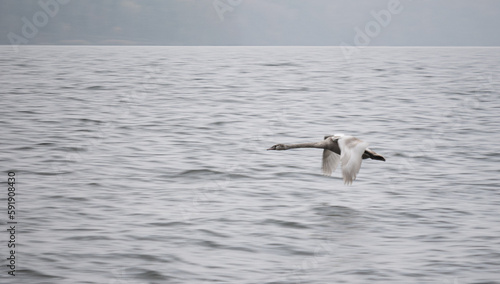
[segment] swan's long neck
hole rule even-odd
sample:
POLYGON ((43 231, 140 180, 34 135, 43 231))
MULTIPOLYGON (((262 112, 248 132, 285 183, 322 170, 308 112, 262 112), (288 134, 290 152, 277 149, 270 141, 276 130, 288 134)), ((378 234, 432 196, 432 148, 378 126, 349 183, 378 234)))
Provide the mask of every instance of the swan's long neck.
POLYGON ((326 145, 327 144, 323 141, 319 142, 304 143, 294 144, 289 144, 285 145, 287 150, 289 149, 300 148, 320 148, 324 149, 326 145))

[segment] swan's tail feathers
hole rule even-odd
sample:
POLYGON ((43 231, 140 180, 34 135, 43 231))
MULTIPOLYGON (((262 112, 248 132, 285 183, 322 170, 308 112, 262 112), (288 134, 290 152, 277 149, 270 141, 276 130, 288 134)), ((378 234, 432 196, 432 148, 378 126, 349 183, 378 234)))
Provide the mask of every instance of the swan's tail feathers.
POLYGON ((381 155, 368 148, 365 151, 364 155, 363 153, 363 159, 364 159, 368 158, 376 160, 386 161, 384 157, 381 155))
POLYGON ((322 164, 322 170, 324 175, 326 175, 330 176, 336 169, 340 162, 340 155, 339 155, 334 152, 327 149, 324 149, 323 153, 322 164))
POLYGON ((340 158, 342 165, 342 171, 343 179, 345 184, 350 185, 355 180, 358 173, 360 169, 362 161, 362 157, 365 151, 369 144, 357 138, 349 136, 345 136, 338 140, 339 145, 341 152, 340 158))

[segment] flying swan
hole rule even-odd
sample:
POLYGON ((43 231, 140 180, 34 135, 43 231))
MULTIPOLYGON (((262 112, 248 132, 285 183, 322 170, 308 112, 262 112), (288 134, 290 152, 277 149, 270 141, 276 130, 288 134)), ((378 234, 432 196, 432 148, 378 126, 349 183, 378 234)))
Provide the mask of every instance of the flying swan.
POLYGON ((323 148, 322 168, 323 174, 330 176, 335 170, 340 162, 341 164, 343 179, 345 184, 350 185, 355 179, 361 167, 362 159, 370 158, 371 159, 385 161, 385 158, 368 148, 369 143, 363 141, 355 137, 349 136, 345 136, 342 134, 331 135, 325 136, 323 141, 310 143, 290 144, 276 144, 266 150, 285 150, 297 148, 323 148))

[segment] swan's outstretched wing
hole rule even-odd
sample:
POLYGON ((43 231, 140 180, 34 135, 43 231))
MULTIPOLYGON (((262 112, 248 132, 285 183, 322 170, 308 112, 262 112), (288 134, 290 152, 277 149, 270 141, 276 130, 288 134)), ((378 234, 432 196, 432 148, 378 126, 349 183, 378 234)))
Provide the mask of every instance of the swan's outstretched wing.
POLYGON ((324 175, 331 175, 335 170, 340 162, 340 155, 339 155, 334 152, 327 149, 324 149, 323 153, 322 164, 322 170, 324 175))
POLYGON ((343 179, 345 184, 352 184, 353 180, 355 180, 356 176, 360 169, 362 161, 362 156, 365 150, 369 144, 357 138, 350 136, 343 136, 338 141, 339 147, 341 151, 340 159, 342 164, 342 171, 343 179))

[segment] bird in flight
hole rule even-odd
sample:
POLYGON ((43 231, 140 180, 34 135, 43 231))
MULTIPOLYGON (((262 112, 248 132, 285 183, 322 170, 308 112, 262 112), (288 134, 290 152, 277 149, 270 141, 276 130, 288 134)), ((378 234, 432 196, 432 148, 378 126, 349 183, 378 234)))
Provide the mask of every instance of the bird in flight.
POLYGON ((345 184, 350 185, 355 179, 361 167, 362 159, 371 159, 385 161, 385 158, 368 148, 369 143, 352 136, 345 136, 342 134, 331 135, 325 136, 323 141, 318 142, 294 144, 276 144, 266 150, 287 150, 297 148, 323 148, 322 168, 323 174, 330 176, 335 170, 340 162, 341 164, 343 180, 345 184))

